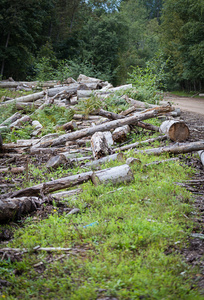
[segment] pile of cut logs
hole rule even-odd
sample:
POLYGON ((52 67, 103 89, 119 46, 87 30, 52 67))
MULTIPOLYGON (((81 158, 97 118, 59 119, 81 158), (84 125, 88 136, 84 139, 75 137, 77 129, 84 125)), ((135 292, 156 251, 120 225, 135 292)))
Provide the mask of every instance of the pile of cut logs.
MULTIPOLYGON (((44 154, 48 157, 46 165, 48 169, 54 169, 61 165, 71 165, 77 164, 84 168, 89 168, 93 170, 43 183, 11 193, 0 195, 0 222, 6 222, 14 219, 21 215, 35 210, 43 203, 45 195, 81 184, 89 180, 96 184, 102 184, 110 181, 114 184, 120 182, 130 182, 134 177, 131 168, 132 164, 140 162, 135 158, 125 159, 124 151, 135 148, 135 153, 144 153, 158 155, 165 152, 176 154, 198 151, 202 161, 204 164, 204 141, 192 142, 184 142, 188 139, 190 132, 188 126, 179 118, 180 110, 173 107, 168 103, 159 106, 138 101, 130 98, 125 94, 127 89, 132 88, 132 84, 114 87, 109 83, 98 79, 85 76, 81 74, 76 81, 70 77, 62 84, 53 81, 41 84, 42 91, 14 99, 4 98, 0 105, 6 105, 14 102, 18 111, 0 125, 0 130, 6 128, 22 128, 25 123, 29 122, 33 127, 33 138, 29 140, 19 140, 15 143, 3 144, 0 138, 1 157, 9 157, 12 162, 13 157, 26 153, 27 157, 34 155, 40 156, 44 154), (95 95, 103 102, 105 98, 119 90, 124 92, 122 97, 129 105, 128 109, 118 114, 100 108, 90 115, 86 116, 75 113, 71 121, 60 126, 67 133, 60 135, 56 133, 40 137, 42 126, 38 120, 32 120, 30 116, 22 113, 32 104, 39 110, 54 104, 74 109, 77 102, 95 95), (130 143, 128 136, 130 132, 138 127, 148 131, 161 132, 157 138, 151 138, 141 142, 130 143), (176 142, 167 146, 140 151, 136 149, 141 143, 150 143, 156 140, 161 141, 167 139, 176 142), (116 167, 100 170, 100 165, 111 160, 116 160, 125 163, 116 167), (142 121, 160 116, 166 120, 159 127, 142 121)), ((0 87, 11 88, 28 89, 39 87, 39 82, 25 82, 1 81, 0 87)), ((26 172, 26 165, 14 168, 5 166, 0 169, 0 173, 10 173, 26 172)), ((58 199, 81 192, 79 188, 74 190, 55 193, 54 197, 58 199)))

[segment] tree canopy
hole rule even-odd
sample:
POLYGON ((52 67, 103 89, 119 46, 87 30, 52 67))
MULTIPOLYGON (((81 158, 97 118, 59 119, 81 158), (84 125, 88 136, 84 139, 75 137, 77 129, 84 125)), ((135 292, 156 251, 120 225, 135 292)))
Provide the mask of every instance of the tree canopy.
POLYGON ((168 59, 168 67, 167 71, 172 84, 177 84, 184 88, 202 90, 204 83, 204 4, 203 0, 194 1, 190 0, 179 1, 173 0, 51 0, 26 0, 22 2, 15 0, 0 0, 0 32, 1 36, 0 55, 1 77, 6 78, 11 76, 17 79, 35 78, 37 70, 36 66, 45 57, 53 69, 57 63, 65 60, 77 65, 86 65, 89 70, 105 76, 115 84, 126 82, 128 73, 135 67, 145 68, 147 62, 160 52, 161 65, 168 59))

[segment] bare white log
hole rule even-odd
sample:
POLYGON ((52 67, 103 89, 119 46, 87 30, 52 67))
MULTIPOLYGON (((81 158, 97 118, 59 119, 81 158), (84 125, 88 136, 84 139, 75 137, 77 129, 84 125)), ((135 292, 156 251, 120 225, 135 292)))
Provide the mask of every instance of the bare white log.
POLYGON ((81 74, 80 74, 77 79, 78 82, 83 83, 91 83, 89 82, 98 83, 103 81, 101 80, 96 78, 85 76, 87 75, 81 74))
POLYGON ((0 126, 3 126, 8 125, 14 122, 22 117, 22 115, 18 112, 16 112, 16 113, 12 115, 12 116, 8 118, 3 122, 0 124, 0 126))
POLYGON ((161 124, 160 129, 159 128, 160 133, 166 134, 172 141, 176 141, 179 142, 184 141, 188 138, 190 133, 188 127, 183 121, 173 120, 166 120, 161 124))
POLYGON ((5 104, 12 103, 17 102, 15 103, 28 102, 32 102, 44 97, 45 93, 45 91, 41 91, 43 92, 39 92, 37 93, 31 94, 24 96, 20 97, 10 100, 7 101, 2 104, 5 104))
POLYGON ((32 132, 32 136, 36 136, 40 133, 42 128, 43 128, 42 124, 37 120, 33 120, 35 121, 32 121, 32 126, 36 129, 32 132))
POLYGON ((202 151, 198 151, 199 156, 204 167, 204 150, 200 150, 202 151))
POLYGON ((80 99, 86 98, 90 98, 93 93, 93 91, 91 90, 77 90, 77 97, 78 101, 80 99))
POLYGON ((21 126, 26 124, 27 123, 31 123, 32 121, 30 117, 31 116, 25 115, 24 116, 14 122, 9 125, 9 128, 17 128, 21 126))
MULTIPOLYGON (((32 249, 35 251, 44 251, 51 252, 62 251, 66 251, 64 252, 72 250, 72 248, 68 248, 54 247, 42 247, 38 246, 32 249)), ((22 248, 10 248, 6 247, 8 248, 0 248, 0 252, 10 252, 8 251, 15 252, 24 252, 24 253, 29 251, 29 249, 24 248, 20 249, 22 248)))
POLYGON ((131 105, 136 106, 134 107, 146 108, 150 107, 154 108, 152 107, 157 107, 157 105, 154 105, 147 102, 143 102, 138 100, 133 100, 135 99, 130 98, 126 95, 123 96, 123 97, 127 102, 128 103, 131 105))
POLYGON ((116 128, 113 132, 112 135, 114 141, 117 142, 123 142, 125 141, 127 137, 130 132, 130 128, 129 125, 124 125, 124 126, 116 128))
POLYGON ((97 160, 92 161, 85 164, 86 167, 96 167, 100 165, 111 161, 115 161, 124 162, 124 155, 121 153, 117 153, 115 154, 109 155, 97 160))
POLYGON ((28 82, 26 81, 8 81, 4 80, 6 81, 0 81, 0 88, 18 88, 16 87, 25 85, 29 87, 34 87, 38 86, 45 87, 52 87, 57 84, 57 82, 56 80, 52 81, 41 82, 37 81, 28 82))
POLYGON ((94 158, 95 159, 100 159, 100 158, 109 154, 110 154, 110 149, 107 142, 105 135, 104 136, 103 132, 97 132, 95 133, 94 133, 91 139, 91 145, 94 158))
POLYGON ((66 86, 62 86, 53 88, 50 88, 48 91, 48 96, 51 97, 55 96, 55 95, 60 93, 61 92, 72 92, 76 93, 80 86, 80 84, 76 83, 71 84, 66 86))
POLYGON ((156 155, 160 155, 163 153, 170 153, 174 154, 187 153, 202 150, 204 150, 204 140, 201 140, 203 141, 184 143, 178 143, 173 145, 162 147, 150 149, 142 150, 136 150, 135 153, 143 153, 156 155))
POLYGON ((127 164, 125 164, 123 165, 112 168, 107 169, 95 172, 93 174, 91 177, 92 182, 96 185, 101 184, 105 184, 109 182, 110 182, 113 184, 119 183, 122 182, 129 182, 135 179, 132 172, 130 168, 127 164))
POLYGON ((67 191, 57 192, 59 193, 53 193, 52 195, 54 198, 61 199, 69 197, 75 195, 77 195, 83 192, 84 191, 80 188, 76 189, 67 191))
POLYGON ((83 137, 92 135, 96 132, 100 132, 109 131, 110 129, 114 129, 121 126, 126 125, 131 125, 129 124, 136 125, 140 121, 151 118, 156 117, 162 113, 172 111, 172 109, 169 105, 164 107, 160 107, 154 110, 144 112, 144 113, 137 116, 128 117, 123 119, 111 121, 104 124, 96 125, 96 126, 85 129, 80 130, 72 133, 68 133, 60 136, 60 137, 46 143, 41 143, 37 146, 39 147, 43 147, 54 146, 58 145, 63 144, 67 141, 75 140, 83 137))

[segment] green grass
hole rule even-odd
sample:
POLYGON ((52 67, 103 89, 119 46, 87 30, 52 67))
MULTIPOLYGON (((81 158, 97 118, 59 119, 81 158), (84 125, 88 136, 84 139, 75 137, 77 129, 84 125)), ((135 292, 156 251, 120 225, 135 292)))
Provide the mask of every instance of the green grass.
MULTIPOLYGON (((22 255, 22 260, 14 261, 9 258, 0 261, 0 278, 8 281, 9 285, 0 290, 0 299, 51 299, 92 300, 109 296, 115 297, 119 300, 146 299, 158 300, 165 299, 202 300, 193 280, 199 271, 190 267, 179 253, 181 248, 187 247, 188 236, 192 232, 193 224, 191 220, 192 204, 192 194, 176 184, 189 178, 193 172, 190 168, 181 166, 178 161, 144 167, 148 162, 169 158, 165 153, 159 157, 137 154, 132 150, 126 153, 126 157, 134 156, 142 162, 133 166, 134 180, 130 183, 125 183, 114 186, 110 184, 95 186, 90 182, 82 185, 83 193, 63 200, 64 205, 70 208, 79 208, 81 213, 74 215, 68 215, 55 205, 47 218, 42 219, 36 215, 28 217, 23 223, 19 221, 19 225, 14 231, 14 237, 5 247, 28 248, 29 252, 22 255), (53 254, 45 252, 34 252, 32 248, 38 245, 45 247, 70 247, 73 251, 66 253, 58 251, 53 254), (41 267, 34 267, 39 262, 43 263, 41 267)), ((36 158, 32 158, 28 165, 28 173, 15 176, 26 187, 63 177, 88 171, 77 166, 67 169, 61 166, 54 171, 48 171, 45 164, 38 162, 36 158)), ((34 114, 31 118, 36 119, 43 123, 44 129, 43 134, 53 131, 55 125, 69 120, 71 112, 52 106, 34 114)), ((117 112, 126 109, 127 105, 118 94, 106 100, 104 108, 117 112)), ((137 133, 131 133, 128 138, 132 139, 131 143, 149 138, 140 127, 137 133)), ((12 137, 6 137, 14 140, 30 134, 30 128, 26 127, 11 133, 12 137)), ((15 112, 15 106, 9 105, 6 110, 0 110, 1 122, 15 112)), ((89 112, 94 104, 92 99, 83 104, 84 113, 89 112)), ((105 164, 101 168, 113 167, 122 163, 110 162, 105 164)), ((153 119, 146 122, 159 126, 159 119, 153 119)), ((158 147, 160 142, 155 142, 151 147, 158 147)), ((18 185, 14 189, 23 188, 18 185)))
MULTIPOLYGON (((192 194, 174 183, 186 179, 192 172, 189 168, 184 168, 177 162, 171 162, 160 165, 143 168, 144 164, 159 159, 153 156, 136 155, 142 163, 133 167, 134 179, 133 183, 114 186, 112 184, 95 186, 90 182, 83 185, 84 192, 75 201, 69 197, 66 201, 69 207, 79 207, 80 213, 76 215, 61 214, 56 207, 47 219, 28 218, 23 228, 16 230, 14 238, 7 246, 12 247, 28 248, 31 252, 24 254, 21 262, 2 261, 0 272, 2 277, 12 283, 1 293, 8 299, 96 299, 101 288, 103 296, 112 296, 123 299, 203 299, 196 290, 192 288, 192 278, 196 271, 190 268, 176 249, 183 248, 192 229, 192 223, 190 219, 192 208, 190 202, 192 194), (55 261, 62 253, 55 253, 52 258, 48 253, 33 253, 32 248, 38 245, 48 247, 73 247, 73 253, 66 255, 59 261, 55 261), (39 262, 43 262, 44 266, 41 273, 34 265, 39 262), (175 249, 172 253, 166 254, 169 248, 175 249)), ((116 165, 116 163, 111 162, 103 166, 104 168, 116 165)), ((133 154, 133 150, 129 155, 133 154)))

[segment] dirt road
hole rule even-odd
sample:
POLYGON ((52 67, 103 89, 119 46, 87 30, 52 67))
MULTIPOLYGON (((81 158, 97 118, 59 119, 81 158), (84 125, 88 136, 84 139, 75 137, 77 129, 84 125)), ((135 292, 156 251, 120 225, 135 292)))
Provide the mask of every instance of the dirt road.
POLYGON ((175 107, 179 107, 182 111, 188 111, 190 112, 199 114, 204 115, 204 98, 200 98, 182 97, 176 96, 172 94, 167 94, 169 95, 165 96, 164 100, 167 101, 171 102, 175 107))

